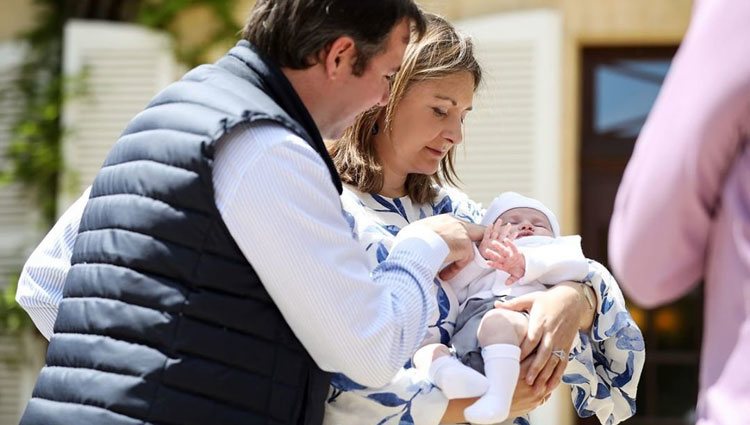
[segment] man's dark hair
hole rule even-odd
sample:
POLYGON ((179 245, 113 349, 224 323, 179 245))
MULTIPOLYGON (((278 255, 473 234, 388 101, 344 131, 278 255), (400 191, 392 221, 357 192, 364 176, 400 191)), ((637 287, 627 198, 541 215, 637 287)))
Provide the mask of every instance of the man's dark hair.
POLYGON ((316 64, 322 50, 328 47, 341 36, 349 36, 354 40, 357 51, 357 55, 353 71, 355 75, 362 75, 371 57, 384 50, 390 32, 396 24, 406 18, 410 21, 412 32, 421 37, 425 30, 424 18, 418 6, 411 0, 257 0, 243 31, 243 38, 252 43, 259 52, 283 67, 294 69, 305 69, 316 64))

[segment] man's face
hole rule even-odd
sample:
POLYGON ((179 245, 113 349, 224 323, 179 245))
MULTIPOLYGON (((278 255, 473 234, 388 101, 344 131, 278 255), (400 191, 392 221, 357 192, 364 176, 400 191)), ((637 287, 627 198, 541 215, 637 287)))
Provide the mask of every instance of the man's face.
POLYGON ((338 89, 331 93, 331 99, 337 103, 339 111, 339 119, 331 125, 324 136, 331 139, 339 138, 344 130, 352 124, 359 114, 377 105, 383 105, 387 103, 390 91, 390 80, 400 68, 405 50, 409 41, 410 34, 409 21, 403 20, 389 33, 385 49, 371 58, 362 74, 358 76, 350 73, 346 78, 341 79, 338 89))

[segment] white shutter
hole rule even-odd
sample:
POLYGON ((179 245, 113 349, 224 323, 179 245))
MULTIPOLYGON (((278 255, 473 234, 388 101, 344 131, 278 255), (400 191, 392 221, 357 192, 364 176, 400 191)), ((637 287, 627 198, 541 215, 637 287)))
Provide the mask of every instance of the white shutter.
POLYGON ((74 20, 66 23, 63 65, 65 74, 73 81, 85 71, 87 76, 85 83, 87 95, 72 98, 63 108, 63 124, 68 133, 63 144, 64 169, 61 194, 58 204, 58 214, 62 213, 94 179, 110 149, 129 121, 142 110, 156 93, 175 79, 178 68, 174 61, 168 36, 133 24, 74 20))
POLYGON ((483 68, 483 80, 474 102, 474 111, 469 114, 465 124, 465 143, 457 150, 457 171, 469 195, 486 206, 500 191, 513 190, 539 199, 555 211, 559 211, 560 173, 560 96, 562 33, 561 19, 557 11, 538 10, 495 15, 458 22, 456 27, 473 37, 478 58, 483 68))
MULTIPOLYGON (((33 197, 18 183, 0 185, 0 288, 4 288, 10 281, 10 277, 19 272, 27 255, 40 238, 39 226, 41 215, 33 197)), ((31 366, 24 361, 25 352, 20 338, 0 334, 0 424, 18 424, 21 412, 31 392, 28 382, 36 376, 39 365, 31 366)), ((6 153, 9 146, 11 128, 21 112, 23 96, 14 89, 14 82, 17 77, 25 49, 17 42, 0 43, 0 169, 5 169, 10 165, 6 153)), ((29 353, 31 357, 38 357, 40 353, 29 353)))

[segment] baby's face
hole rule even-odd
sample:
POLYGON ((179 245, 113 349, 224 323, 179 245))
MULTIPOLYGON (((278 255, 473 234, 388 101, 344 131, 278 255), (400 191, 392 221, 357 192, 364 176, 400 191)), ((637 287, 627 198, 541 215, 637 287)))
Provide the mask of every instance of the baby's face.
POLYGON ((510 223, 512 230, 517 231, 517 238, 529 236, 554 236, 551 225, 545 214, 535 209, 529 208, 514 208, 503 213, 498 218, 503 224, 510 223))

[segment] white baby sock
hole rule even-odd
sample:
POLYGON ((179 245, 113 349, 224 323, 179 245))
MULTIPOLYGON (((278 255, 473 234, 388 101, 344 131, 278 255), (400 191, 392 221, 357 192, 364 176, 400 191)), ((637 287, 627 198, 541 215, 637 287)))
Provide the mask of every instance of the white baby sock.
POLYGON ((488 379, 480 373, 469 367, 462 364, 459 360, 452 356, 444 356, 433 361, 430 366, 428 373, 429 379, 442 390, 443 394, 449 399, 477 397, 485 393, 488 388, 488 379))
POLYGON ((486 393, 476 402, 464 410, 464 415, 467 421, 478 424, 495 424, 501 422, 507 418, 520 369, 520 347, 509 344, 494 344, 483 348, 482 352, 485 368, 485 374, 489 383, 489 387, 486 393))

